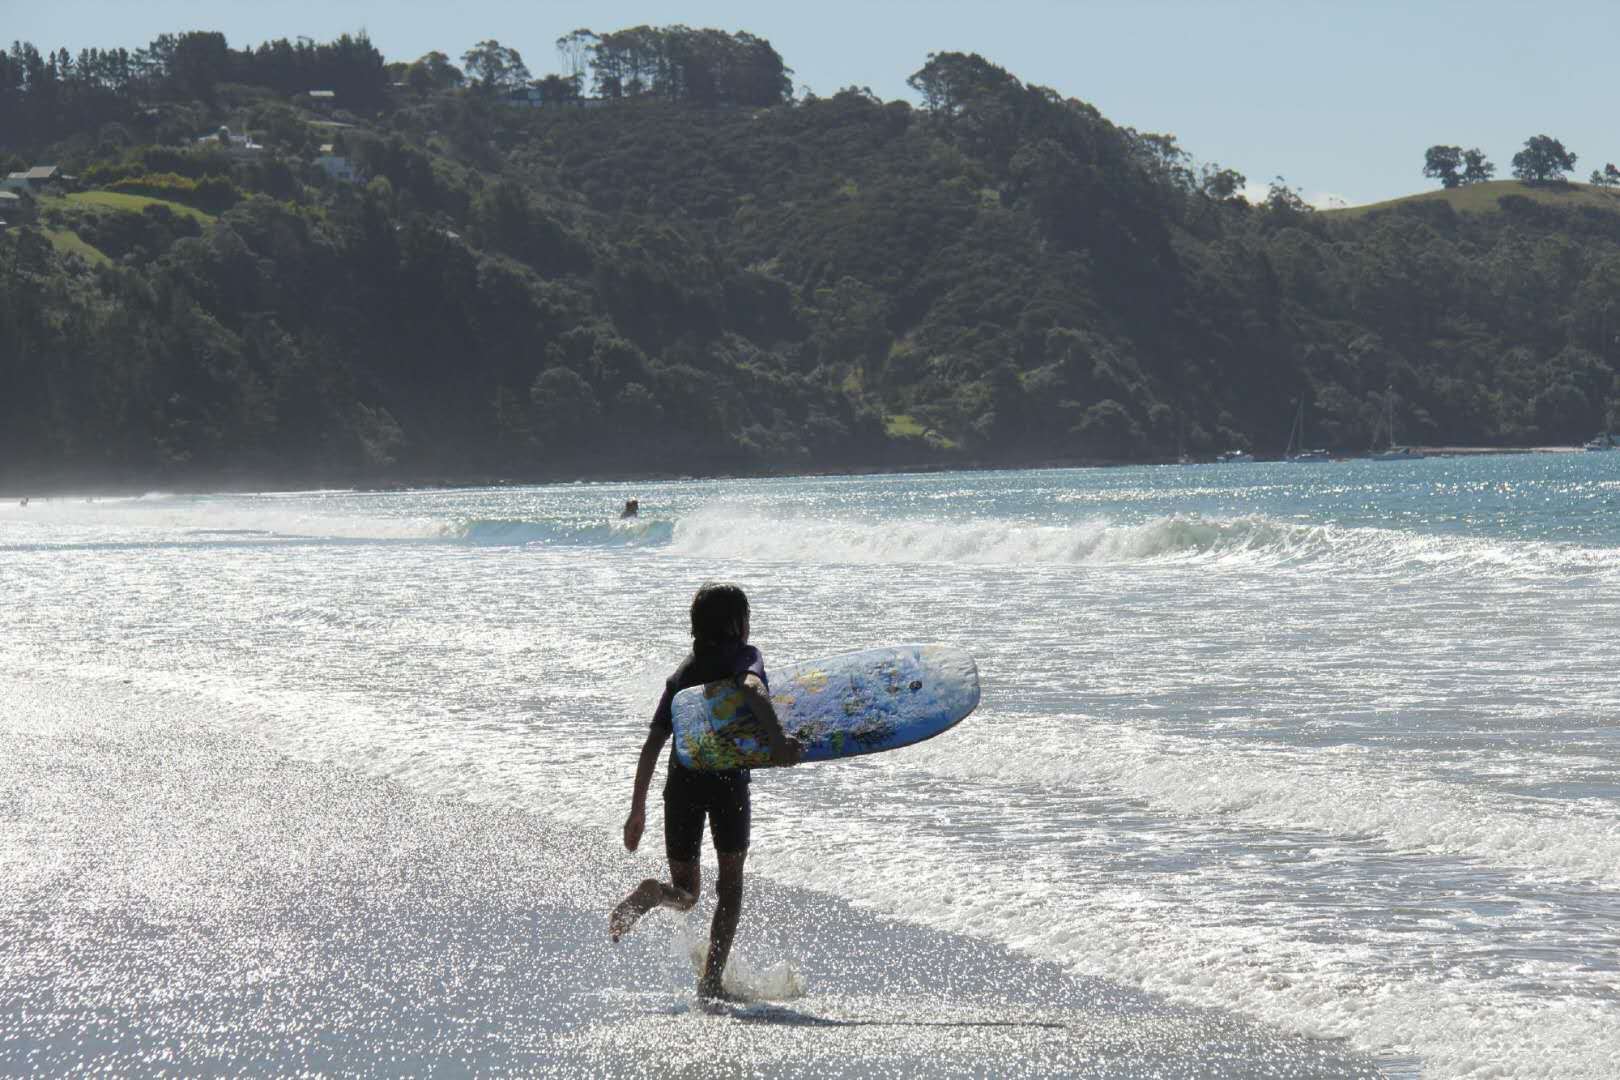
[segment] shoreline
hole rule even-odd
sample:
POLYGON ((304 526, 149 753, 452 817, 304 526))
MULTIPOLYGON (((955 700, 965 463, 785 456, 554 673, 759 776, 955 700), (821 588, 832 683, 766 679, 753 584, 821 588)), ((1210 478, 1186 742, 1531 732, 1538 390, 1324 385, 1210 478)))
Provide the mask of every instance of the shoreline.
POLYGON ((138 690, 116 678, 0 676, 9 709, 0 719, 0 793, 19 809, 0 849, 12 877, 0 914, 17 931, 0 942, 0 1072, 489 1073, 567 1076, 705 1074, 839 1076, 1356 1077, 1384 1076, 1373 1061, 1333 1043, 1269 1031, 1227 1012, 1178 1006, 1127 987, 1081 977, 993 944, 912 926, 820 894, 751 877, 733 968, 793 968, 803 992, 709 1015, 693 1006, 688 953, 701 938, 712 896, 685 922, 657 912, 617 947, 605 940, 609 904, 655 862, 521 808, 428 795, 388 780, 283 755, 256 737, 251 713, 221 718, 213 707, 178 694, 138 690))
MULTIPOLYGON (((139 497, 148 494, 208 495, 278 493, 325 490, 365 493, 424 491, 466 488, 535 487, 581 484, 604 485, 728 480, 923 475, 948 472, 1009 472, 1221 464, 1212 457, 1181 462, 1173 458, 1134 460, 1060 458, 1019 463, 993 462, 933 462, 886 466, 846 466, 821 468, 689 473, 660 472, 632 473, 610 472, 522 479, 481 474, 423 475, 402 479, 315 476, 299 479, 252 479, 240 474, 220 473, 209 479, 153 478, 147 481, 50 478, 37 487, 20 485, 16 480, 0 480, 0 502, 139 497)), ((1584 454, 1583 446, 1553 445, 1522 447, 1454 446, 1412 446, 1424 458, 1472 457, 1540 454, 1584 454)), ((1331 457, 1333 463, 1367 460, 1368 454, 1331 457)), ((1279 463, 1279 457, 1254 458, 1254 464, 1279 463)))

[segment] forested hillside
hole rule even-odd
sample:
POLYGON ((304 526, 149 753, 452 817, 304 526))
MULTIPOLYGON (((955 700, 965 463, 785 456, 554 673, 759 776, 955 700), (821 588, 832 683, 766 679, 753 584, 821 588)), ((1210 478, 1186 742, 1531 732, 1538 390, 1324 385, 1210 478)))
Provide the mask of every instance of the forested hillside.
POLYGON ((1170 137, 1136 132, 969 54, 919 57, 916 103, 880 101, 861 89, 794 98, 785 62, 769 43, 743 34, 646 27, 600 35, 580 30, 558 42, 571 71, 533 81, 516 51, 482 41, 455 64, 443 53, 391 65, 363 38, 232 49, 219 34, 166 35, 139 52, 40 53, 19 43, 0 59, 0 174, 49 163, 69 178, 33 184, 0 240, 0 484, 405 481, 869 468, 914 464, 1164 460, 1237 448, 1280 454, 1299 398, 1307 400, 1312 443, 1351 453, 1388 440, 1388 412, 1402 442, 1496 445, 1579 441, 1620 424, 1615 338, 1620 332, 1620 214, 1594 205, 1560 209, 1509 193, 1483 213, 1426 201, 1357 216, 1314 214, 1282 183, 1262 206, 1243 201, 1234 171, 1196 163, 1170 137), (323 149, 358 174, 352 181, 315 162, 323 149))

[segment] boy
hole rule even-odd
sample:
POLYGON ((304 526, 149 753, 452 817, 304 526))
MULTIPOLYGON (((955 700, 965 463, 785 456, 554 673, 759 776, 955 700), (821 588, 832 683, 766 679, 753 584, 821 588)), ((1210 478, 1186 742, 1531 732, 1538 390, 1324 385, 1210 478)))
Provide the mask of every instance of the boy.
MULTIPOLYGON (((708 819, 718 861, 717 901, 705 966, 697 989, 700 999, 725 1000, 720 982, 740 915, 744 862, 749 844, 751 811, 748 770, 700 771, 684 768, 671 751, 664 794, 666 852, 670 868, 670 883, 647 878, 615 908, 610 918, 610 938, 616 942, 650 909, 661 906, 684 912, 695 906, 701 889, 700 858, 703 824, 708 819)), ((725 679, 738 679, 748 705, 766 732, 773 763, 788 765, 798 762, 803 747, 784 733, 769 700, 767 679, 760 650, 749 645, 749 605, 744 591, 734 584, 710 584, 700 587, 691 604, 692 652, 667 680, 638 760, 630 811, 623 832, 626 849, 636 851, 644 830, 646 795, 660 751, 673 732, 671 701, 679 690, 725 679)))

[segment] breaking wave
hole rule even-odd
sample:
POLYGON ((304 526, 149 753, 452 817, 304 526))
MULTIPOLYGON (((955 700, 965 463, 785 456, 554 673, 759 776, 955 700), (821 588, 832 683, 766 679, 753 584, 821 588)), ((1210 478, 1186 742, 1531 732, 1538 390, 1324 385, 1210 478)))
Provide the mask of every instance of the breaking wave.
POLYGON ((674 522, 651 520, 606 523, 515 520, 475 520, 446 527, 445 538, 483 546, 529 545, 534 544, 554 546, 654 546, 668 544, 674 532, 674 522))
POLYGON ((1464 571, 1488 568, 1519 573, 1568 575, 1617 571, 1613 552, 1561 544, 1480 540, 1450 535, 1328 525, 1305 525, 1258 516, 1222 518, 1175 514, 1133 523, 1099 520, 1062 524, 1037 524, 995 519, 945 521, 914 518, 888 522, 855 519, 779 518, 712 508, 682 518, 674 526, 670 552, 691 557, 744 558, 803 563, 906 564, 1104 565, 1149 562, 1202 562, 1276 566, 1322 563, 1387 571, 1464 571))

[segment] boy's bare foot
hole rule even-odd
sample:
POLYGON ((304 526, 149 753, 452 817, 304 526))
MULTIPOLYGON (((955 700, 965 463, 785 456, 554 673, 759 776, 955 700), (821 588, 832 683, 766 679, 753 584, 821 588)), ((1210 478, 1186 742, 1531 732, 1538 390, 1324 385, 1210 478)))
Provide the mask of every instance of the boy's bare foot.
POLYGON ((725 990, 717 981, 712 981, 705 978, 699 981, 696 990, 696 994, 700 1005, 706 1008, 728 1004, 742 1004, 745 1000, 725 990))
POLYGON ((659 882, 649 879, 644 881, 623 900, 611 913, 609 926, 610 940, 615 943, 637 923, 641 917, 658 904, 660 896, 659 882))

